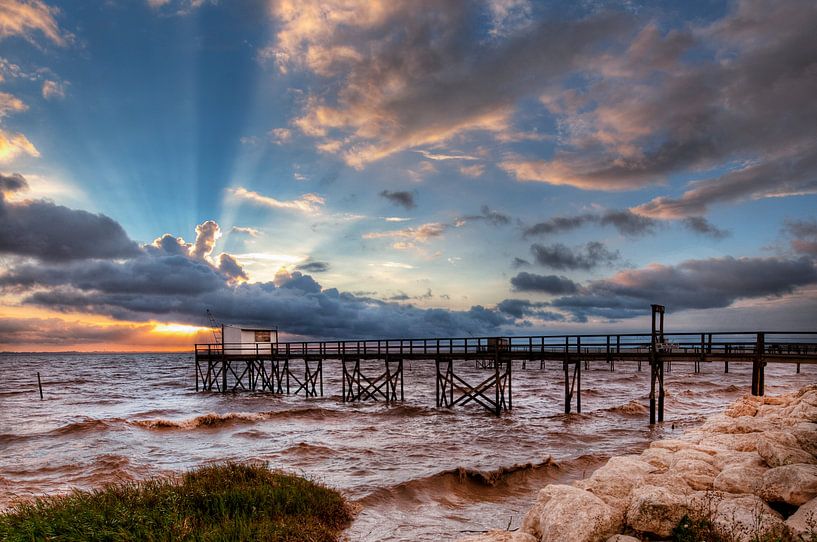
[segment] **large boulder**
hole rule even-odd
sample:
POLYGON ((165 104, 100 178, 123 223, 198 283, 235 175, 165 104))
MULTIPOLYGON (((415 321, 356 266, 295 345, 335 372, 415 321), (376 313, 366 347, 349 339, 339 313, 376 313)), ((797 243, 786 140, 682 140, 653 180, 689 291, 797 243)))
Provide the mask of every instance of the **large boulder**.
POLYGON ((713 482, 713 489, 733 494, 749 494, 753 493, 757 490, 763 475, 767 469, 763 467, 757 466, 750 464, 739 464, 734 466, 725 468, 716 476, 713 482))
POLYGON ((674 463, 672 468, 679 474, 691 489, 696 490, 705 490, 712 489, 714 479, 720 473, 719 469, 712 464, 698 459, 682 459, 674 463))
POLYGON ((618 531, 621 524, 621 518, 617 517, 613 509, 598 497, 582 489, 572 486, 555 484, 547 486, 539 492, 538 499, 523 521, 522 531, 531 534, 542 542, 559 542, 567 540, 578 542, 601 542, 618 531))
POLYGON ((800 422, 792 427, 791 433, 795 438, 800 448, 816 457, 817 455, 817 423, 811 422, 800 422))
POLYGON ((785 522, 790 534, 794 540, 801 540, 805 542, 811 542, 817 538, 817 497, 800 506, 797 511, 788 518, 785 522))
POLYGON ((644 479, 644 477, 658 470, 655 466, 642 460, 639 456, 630 455, 611 458, 608 463, 596 470, 588 479, 577 482, 576 487, 587 490, 600 498, 613 509, 618 515, 623 516, 628 502, 630 493, 633 487, 644 479))
POLYGON ((714 530, 722 537, 728 540, 736 542, 754 542, 760 540, 777 540, 786 530, 782 516, 757 497, 753 495, 743 495, 739 497, 722 499, 718 504, 716 513, 711 519, 714 530))
POLYGON ((807 463, 817 464, 817 459, 811 454, 800 447, 798 440, 795 435, 789 432, 774 431, 762 434, 757 437, 757 452, 770 467, 776 467, 793 464, 802 463, 807 463))
POLYGON ((786 465, 770 469, 764 473, 756 494, 768 502, 783 502, 791 505, 800 506, 817 496, 817 465, 805 464, 797 464, 793 465, 786 465))
POLYGON ((626 512, 626 524, 637 531, 651 533, 660 537, 668 537, 684 515, 688 515, 691 510, 688 496, 673 492, 664 487, 652 486, 647 485, 636 488, 631 495, 631 500, 626 512))

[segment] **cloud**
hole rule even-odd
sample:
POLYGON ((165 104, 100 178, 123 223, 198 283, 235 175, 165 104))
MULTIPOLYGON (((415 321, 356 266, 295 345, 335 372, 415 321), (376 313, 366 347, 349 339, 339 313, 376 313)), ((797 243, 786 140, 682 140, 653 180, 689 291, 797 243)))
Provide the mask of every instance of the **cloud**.
POLYGON ((231 234, 241 235, 245 235, 254 238, 259 237, 261 233, 258 229, 250 227, 233 226, 230 231, 231 234))
POLYGON ((378 194, 382 197, 388 200, 396 206, 401 206, 408 210, 415 208, 416 204, 413 193, 406 191, 393 191, 383 190, 378 194))
POLYGON ((532 302, 528 300, 520 299, 506 299, 497 304, 497 309, 502 312, 510 315, 517 319, 530 318, 534 318, 547 321, 565 321, 565 316, 557 312, 542 309, 550 305, 545 302, 532 302))
POLYGON ((245 200, 260 205, 272 208, 290 210, 300 212, 307 214, 316 214, 325 203, 325 199, 317 194, 311 193, 303 194, 300 198, 293 200, 280 200, 269 196, 265 196, 253 191, 248 190, 242 187, 227 190, 237 198, 245 200))
POLYGON ((245 271, 235 258, 234 256, 226 253, 220 253, 218 261, 218 269, 223 275, 227 277, 229 282, 240 282, 249 280, 249 277, 245 271))
POLYGON ((687 217, 681 221, 684 226, 693 232, 710 237, 714 239, 723 239, 729 235, 728 231, 718 228, 703 217, 695 216, 697 217, 687 217))
POLYGON ((298 271, 278 273, 273 282, 253 283, 236 283, 208 262, 194 258, 176 247, 183 247, 174 236, 166 235, 163 242, 146 246, 140 255, 125 260, 67 263, 57 266, 22 264, 0 276, 0 287, 13 290, 24 297, 22 302, 65 312, 101 314, 121 320, 138 321, 158 320, 194 324, 200 323, 205 309, 209 308, 225 322, 264 326, 276 324, 289 333, 318 338, 343 338, 395 336, 410 330, 413 336, 496 334, 501 326, 511 324, 512 320, 498 311, 475 306, 466 311, 415 308, 322 288, 313 278, 298 271))
POLYGON ((437 161, 460 160, 478 160, 479 158, 472 156, 460 154, 453 154, 435 153, 428 151, 423 150, 419 150, 415 152, 417 152, 423 156, 427 159, 437 161))
POLYGON ((70 35, 65 33, 60 29, 55 17, 60 12, 57 8, 49 6, 40 0, 4 0, 0 5, 0 39, 12 36, 19 36, 31 42, 35 42, 34 35, 38 32, 52 42, 61 46, 66 45, 70 39, 70 35))
POLYGON ((556 87, 543 93, 542 100, 560 127, 560 139, 552 159, 511 158, 499 165, 520 180, 532 180, 592 190, 618 190, 664 184, 673 173, 729 169, 724 173, 697 182, 679 198, 662 196, 634 211, 655 218, 681 218, 704 215, 709 205, 786 194, 814 193, 817 149, 813 126, 817 123, 817 105, 814 100, 813 52, 817 46, 817 5, 807 0, 787 2, 748 0, 734 2, 725 16, 715 22, 695 23, 681 29, 663 30, 653 22, 643 27, 622 54, 613 48, 588 60, 581 70, 588 84, 577 90, 556 87))
POLYGON ((652 264, 644 268, 622 271, 606 279, 588 282, 574 295, 564 296, 550 301, 554 308, 570 311, 579 320, 592 316, 608 318, 625 318, 648 313, 650 303, 661 303, 673 311, 692 309, 709 309, 727 307, 739 300, 775 297, 793 293, 799 288, 817 283, 817 270, 810 259, 748 258, 723 257, 701 260, 688 260, 675 265, 652 264))
POLYGON ((707 212, 714 203, 732 203, 750 199, 758 199, 817 193, 817 145, 811 155, 803 148, 803 154, 793 153, 777 158, 755 163, 726 173, 718 177, 696 182, 678 198, 663 196, 657 197, 646 203, 635 207, 631 210, 640 215, 662 219, 676 219, 701 215, 707 212))
POLYGON ((109 325, 103 326, 84 323, 67 321, 56 318, 0 318, 0 344, 5 346, 26 345, 59 346, 81 344, 136 342, 140 339, 140 335, 149 332, 153 326, 148 324, 136 325, 109 325))
POLYGON ((41 156, 36 147, 28 140, 26 136, 20 133, 16 133, 8 132, 0 128, 0 164, 10 163, 21 155, 25 154, 35 158, 41 156))
POLYGON ((504 214, 494 210, 492 210, 486 205, 481 206, 481 215, 467 215, 457 218, 456 225, 461 226, 468 222, 479 221, 483 221, 494 226, 503 226, 510 223, 510 217, 504 214))
POLYGON ((794 237, 791 241, 792 248, 795 252, 817 258, 817 220, 787 220, 785 224, 785 231, 794 237))
POLYGON ((481 164, 476 164, 469 166, 463 166, 459 168, 460 173, 467 176, 474 177, 479 177, 483 175, 485 168, 485 166, 481 164))
POLYGON ((465 133, 480 131, 500 136, 513 130, 511 122, 519 100, 536 94, 573 71, 587 53, 627 32, 630 23, 618 14, 603 13, 576 20, 557 20, 555 16, 518 27, 510 34, 475 23, 480 20, 507 21, 518 9, 505 10, 506 17, 480 3, 443 2, 425 5, 410 1, 375 2, 342 0, 280 1, 272 9, 279 27, 273 43, 262 51, 260 58, 275 61, 281 71, 306 70, 337 87, 335 95, 314 94, 305 99, 302 114, 292 123, 306 135, 315 138, 317 147, 340 155, 348 165, 358 168, 401 151, 427 147, 436 148, 465 133))
POLYGON ((428 223, 415 227, 410 227, 396 230, 381 232, 371 232, 363 234, 363 239, 379 239, 388 238, 399 239, 392 247, 399 249, 405 249, 414 248, 417 242, 424 243, 434 238, 441 237, 449 226, 441 223, 428 223), (402 239, 407 241, 398 241, 402 239))
POLYGON ((590 270, 600 265, 608 265, 619 259, 620 255, 618 251, 609 251, 601 242, 589 242, 582 248, 572 249, 560 243, 547 246, 532 244, 531 251, 535 260, 539 265, 560 270, 590 270))
POLYGON ((297 270, 306 272, 311 273, 319 273, 326 272, 330 269, 330 265, 328 262, 318 261, 311 261, 300 264, 296 267, 297 270))
POLYGON ((624 236, 636 236, 648 234, 654 231, 656 224, 655 220, 635 214, 627 210, 609 210, 601 213, 588 213, 571 216, 557 216, 530 226, 524 230, 524 237, 543 235, 551 235, 575 230, 589 224, 599 224, 605 226, 609 225, 614 227, 624 236))
POLYGON ((554 295, 559 295, 575 293, 579 290, 579 285, 566 277, 554 275, 541 275, 525 272, 521 272, 511 278, 511 283, 514 290, 518 291, 539 292, 554 295))
POLYGON ((190 250, 190 254, 194 257, 200 259, 208 259, 214 248, 216 242, 221 236, 221 231, 219 226, 214 220, 208 220, 196 226, 196 238, 194 243, 190 250))
POLYGON ((110 258, 127 257, 136 254, 138 248, 116 221, 104 215, 71 209, 41 200, 17 202, 6 201, 7 194, 24 190, 28 184, 20 174, 0 175, 0 253, 34 257, 50 262, 98 258, 110 258))
POLYGON ((292 138, 292 130, 285 128, 274 128, 268 132, 268 137, 273 143, 277 145, 281 145, 290 142, 292 138))
POLYGON ((63 82, 48 80, 44 80, 41 91, 43 98, 47 100, 58 99, 62 99, 65 97, 66 89, 66 84, 63 82))
POLYGON ((28 108, 24 102, 18 98, 6 92, 0 92, 0 119, 6 116, 10 113, 19 112, 27 110, 28 108))

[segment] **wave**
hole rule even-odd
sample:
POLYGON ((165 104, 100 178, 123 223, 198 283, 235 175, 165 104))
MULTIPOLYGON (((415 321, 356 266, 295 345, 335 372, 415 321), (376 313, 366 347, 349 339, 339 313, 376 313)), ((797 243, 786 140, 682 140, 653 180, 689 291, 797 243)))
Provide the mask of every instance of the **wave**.
POLYGON ((253 422, 265 420, 264 414, 252 413, 242 413, 229 413, 223 414, 209 413, 195 417, 191 419, 181 420, 157 419, 135 420, 127 422, 133 425, 148 429, 192 429, 200 427, 213 427, 235 422, 253 422))
POLYGON ((49 432, 50 434, 67 435, 90 431, 100 431, 108 429, 113 424, 124 421, 120 418, 100 419, 87 417, 79 421, 67 424, 49 432))
POLYGON ((466 500, 484 500, 490 493, 497 493, 496 497, 502 498, 509 491, 515 491, 527 485, 521 482, 528 477, 535 477, 537 481, 548 477, 553 478, 561 467, 549 456, 543 462, 518 464, 504 466, 491 470, 483 470, 470 467, 460 467, 442 471, 432 475, 403 482, 394 486, 378 489, 355 502, 363 507, 406 502, 419 502, 431 500, 449 499, 453 495, 466 500))
POLYGON ((632 400, 624 404, 611 407, 602 410, 605 412, 627 415, 641 415, 647 412, 648 408, 640 402, 636 400, 632 400))

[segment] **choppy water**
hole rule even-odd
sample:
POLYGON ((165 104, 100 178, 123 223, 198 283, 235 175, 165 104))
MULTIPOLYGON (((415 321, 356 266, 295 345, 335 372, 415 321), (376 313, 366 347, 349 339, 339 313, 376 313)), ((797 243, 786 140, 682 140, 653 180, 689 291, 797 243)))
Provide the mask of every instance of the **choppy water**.
MULTIPOLYGON (((434 362, 405 362, 405 403, 393 407, 381 403, 343 404, 339 366, 331 362, 324 365, 325 398, 311 399, 255 394, 196 393, 193 389, 192 357, 186 354, 136 355, 45 354, 0 356, 0 508, 18 498, 84 488, 176 471, 217 460, 260 460, 340 489, 363 509, 347 533, 351 540, 437 540, 460 536, 464 532, 518 526, 540 487, 553 480, 564 481, 583 477, 612 455, 641 451, 652 440, 685 430, 750 390, 750 365, 732 363, 726 375, 720 362, 706 365, 702 374, 693 374, 691 365, 674 364, 672 372, 666 374, 666 423, 651 430, 647 423, 648 370, 637 372, 635 364, 618 363, 613 373, 605 363, 592 364, 582 377, 582 414, 563 415, 562 364, 552 363, 543 372, 536 363, 524 369, 516 362, 513 377, 513 411, 498 418, 474 405, 447 410, 434 408, 434 362), (36 384, 36 372, 42 373, 45 400, 40 402, 36 384)), ((767 394, 781 393, 817 381, 817 367, 804 365, 799 375, 792 366, 768 366, 766 372, 767 394)), ((486 374, 462 363, 465 379, 480 380, 486 374)))

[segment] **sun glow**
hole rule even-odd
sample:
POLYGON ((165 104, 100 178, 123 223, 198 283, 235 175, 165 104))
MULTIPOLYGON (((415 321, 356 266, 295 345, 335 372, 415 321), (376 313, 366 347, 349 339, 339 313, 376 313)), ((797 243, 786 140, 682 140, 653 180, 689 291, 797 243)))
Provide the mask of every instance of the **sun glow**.
POLYGON ((181 324, 155 324, 151 332, 159 333, 174 334, 183 334, 190 335, 202 332, 208 332, 209 328, 197 326, 181 324))

